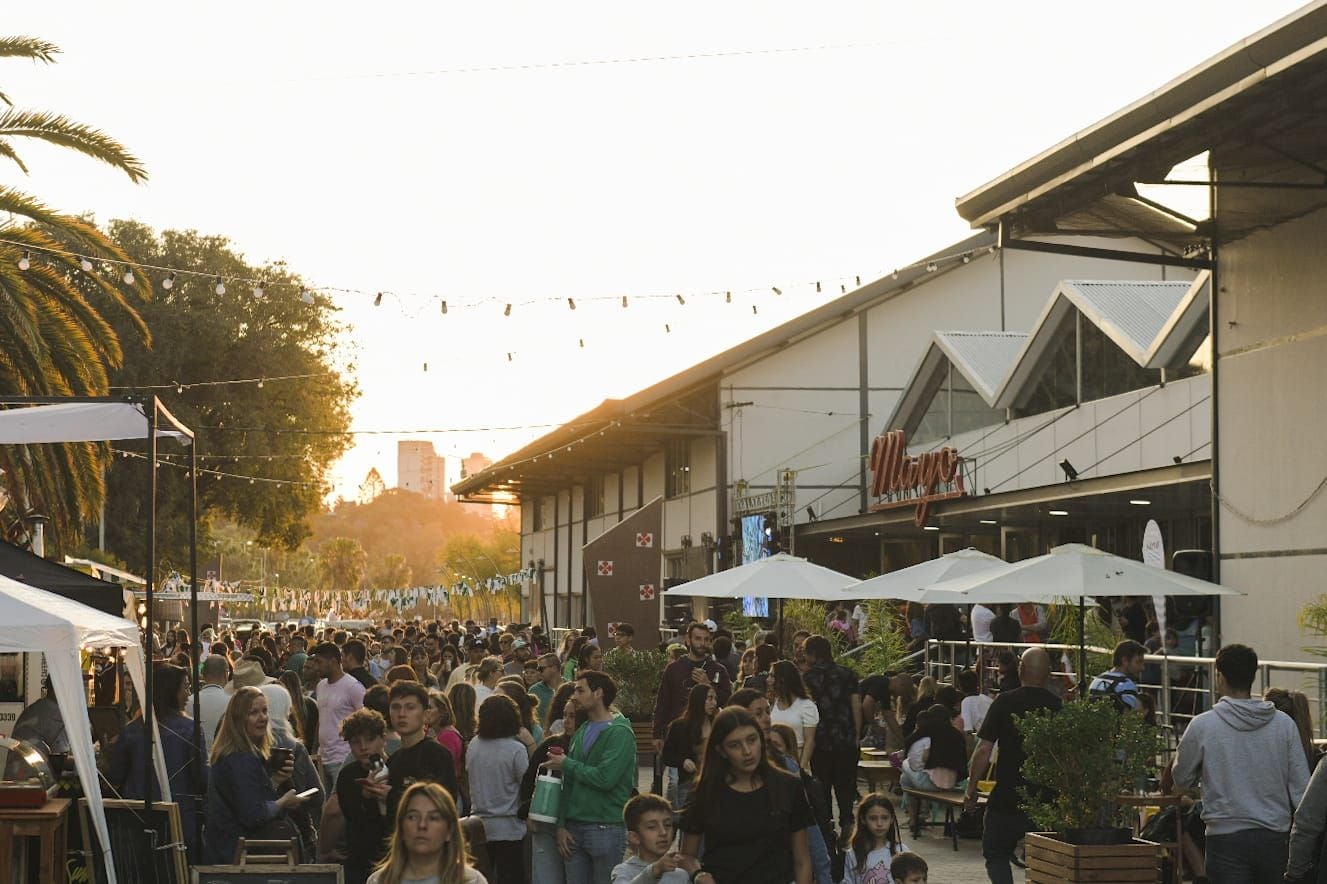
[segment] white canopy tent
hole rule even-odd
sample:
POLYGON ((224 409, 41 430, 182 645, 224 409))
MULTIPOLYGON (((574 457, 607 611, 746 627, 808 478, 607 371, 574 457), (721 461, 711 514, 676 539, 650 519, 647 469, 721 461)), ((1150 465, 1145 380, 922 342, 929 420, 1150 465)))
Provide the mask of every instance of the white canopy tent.
MULTIPOLYGON (((0 444, 16 444, 108 441, 143 439, 148 425, 147 406, 141 402, 76 401, 62 404, 42 404, 0 411, 0 444)), ((165 419, 156 432, 157 437, 177 438, 184 444, 191 444, 192 434, 159 406, 165 419)))
MULTIPOLYGON (((81 782, 103 854, 104 868, 109 884, 117 884, 81 676, 80 649, 87 647, 123 647, 126 664, 139 698, 146 698, 144 663, 139 628, 130 621, 110 615, 74 601, 0 576, 0 653, 43 653, 81 782)), ((163 756, 158 750, 153 759, 163 801, 170 801, 169 782, 163 756)), ((159 737, 153 741, 159 747, 159 737)))
MULTIPOLYGON (((984 573, 1008 566, 1002 559, 969 547, 914 565, 883 574, 846 587, 842 594, 843 598, 894 600, 928 603, 972 603, 962 593, 925 589, 942 581, 984 573)), ((1023 600, 1010 595, 1005 601, 1014 602, 1023 600)))

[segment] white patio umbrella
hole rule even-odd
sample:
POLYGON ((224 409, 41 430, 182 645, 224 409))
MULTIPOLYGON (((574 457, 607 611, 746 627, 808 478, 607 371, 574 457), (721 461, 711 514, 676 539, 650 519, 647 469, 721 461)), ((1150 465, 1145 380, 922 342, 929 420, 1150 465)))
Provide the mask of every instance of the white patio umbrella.
POLYGON ((855 578, 783 552, 756 561, 694 580, 667 590, 667 595, 718 598, 761 597, 780 600, 779 639, 782 645, 783 634, 782 599, 808 599, 822 601, 841 601, 846 598, 842 590, 859 581, 855 578))
POLYGON ((859 582, 855 578, 797 557, 779 553, 756 561, 690 581, 667 590, 667 595, 729 599, 749 596, 782 599, 807 599, 825 601, 840 601, 845 599, 842 589, 859 582))
POLYGON ((1077 599, 1079 609, 1080 647, 1080 685, 1085 676, 1085 602, 1091 596, 1186 596, 1241 595, 1239 591, 1211 582, 1150 566, 1142 562, 1117 556, 1082 544, 1066 544, 1053 548, 1048 554, 963 577, 946 580, 933 585, 930 589, 959 593, 974 603, 986 601, 1003 602, 1011 592, 1024 601, 1052 602, 1062 598, 1077 599))
MULTIPOLYGON (((843 597, 858 599, 895 600, 926 603, 973 603, 963 593, 925 588, 940 582, 984 573, 1008 565, 1002 559, 969 547, 908 567, 889 572, 849 586, 843 592, 843 597)), ((1012 597, 998 601, 1023 601, 1012 597)))

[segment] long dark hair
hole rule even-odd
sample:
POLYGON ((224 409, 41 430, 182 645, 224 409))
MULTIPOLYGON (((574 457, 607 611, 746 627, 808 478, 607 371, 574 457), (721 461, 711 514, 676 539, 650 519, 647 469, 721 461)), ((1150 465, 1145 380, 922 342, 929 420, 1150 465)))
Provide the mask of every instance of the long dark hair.
POLYGON ((890 829, 886 837, 886 845, 890 854, 896 853, 900 845, 901 839, 898 823, 897 812, 889 798, 879 793, 870 793, 858 803, 854 816, 854 826, 850 842, 850 847, 855 856, 857 868, 859 872, 865 868, 867 858, 872 849, 871 836, 866 820, 867 813, 876 806, 888 810, 892 821, 890 829))
POLYGON ((774 663, 771 670, 774 691, 779 700, 791 705, 794 699, 809 698, 801 673, 791 661, 781 660, 774 663))
POLYGON ((905 747, 910 749, 920 738, 929 737, 931 741, 929 754, 925 765, 926 769, 945 768, 956 771, 959 779, 963 779, 967 769, 966 748, 963 737, 951 723, 951 710, 942 704, 935 704, 918 716, 916 731, 905 740, 905 747))
POLYGON ((752 727, 761 742, 758 765, 754 773, 769 789, 770 798, 776 810, 783 811, 787 809, 783 804, 790 801, 791 789, 777 789, 783 777, 789 783, 796 783, 792 776, 773 766, 769 760, 767 744, 764 735, 755 720, 746 709, 739 706, 728 706, 718 712, 713 721, 710 735, 706 742, 697 781, 688 807, 699 815, 701 829, 707 827, 706 812, 720 805, 721 790, 727 787, 732 768, 723 749, 723 742, 734 732, 743 727, 752 727))
POLYGON ((681 717, 687 738, 688 749, 692 749, 701 744, 703 738, 703 728, 708 719, 705 712, 705 705, 709 695, 714 690, 710 684, 695 684, 689 694, 687 707, 681 717))
POLYGON ((543 725, 545 733, 549 731, 555 722, 562 719, 566 703, 571 697, 574 692, 575 682, 566 682, 558 688, 550 702, 543 725))
POLYGON ((153 705, 154 714, 159 718, 181 714, 179 695, 181 683, 187 680, 188 674, 187 669, 170 664, 163 664, 156 667, 154 672, 153 705))

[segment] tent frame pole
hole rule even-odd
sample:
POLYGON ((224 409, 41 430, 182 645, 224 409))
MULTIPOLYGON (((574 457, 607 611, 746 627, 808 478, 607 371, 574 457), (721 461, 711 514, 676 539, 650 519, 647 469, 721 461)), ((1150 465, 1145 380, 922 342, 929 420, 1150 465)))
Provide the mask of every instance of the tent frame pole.
MULTIPOLYGON (((145 668, 144 696, 139 698, 144 730, 144 762, 145 781, 149 782, 148 773, 154 770, 153 763, 155 736, 152 700, 154 688, 154 664, 153 643, 156 529, 158 400, 154 394, 147 399, 148 445, 146 488, 149 507, 146 531, 145 604, 144 655, 146 663, 145 668)), ((144 856, 150 858, 145 867, 155 870, 155 864, 149 860, 155 853, 155 830, 151 827, 152 813, 152 791, 150 787, 144 790, 144 856)))
POLYGON ((189 494, 190 592, 190 628, 193 637, 190 645, 191 665, 190 682, 193 693, 193 715, 194 723, 192 744, 193 762, 191 783, 195 807, 195 843, 201 847, 202 843, 203 815, 201 811, 206 796, 202 794, 203 772, 201 724, 200 671, 201 647, 198 617, 198 558, 197 535, 198 509, 197 495, 198 447, 199 440, 196 436, 190 448, 189 494))

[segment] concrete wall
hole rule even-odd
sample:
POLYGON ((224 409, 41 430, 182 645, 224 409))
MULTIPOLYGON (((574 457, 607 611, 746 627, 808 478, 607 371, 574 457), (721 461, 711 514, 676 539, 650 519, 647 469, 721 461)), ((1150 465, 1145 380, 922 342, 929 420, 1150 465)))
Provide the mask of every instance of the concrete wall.
POLYGON ((1220 582, 1247 591, 1246 597, 1222 601, 1222 638, 1251 644, 1265 658, 1313 661, 1302 649, 1306 645, 1327 645, 1327 638, 1305 635, 1295 620, 1303 605, 1327 591, 1327 494, 1309 498, 1327 473, 1327 410, 1321 406, 1322 386, 1327 377, 1327 253, 1321 248, 1327 234, 1327 211, 1321 211, 1220 247, 1218 258, 1217 292, 1219 429, 1218 446, 1220 493, 1228 504, 1220 511, 1220 582))

